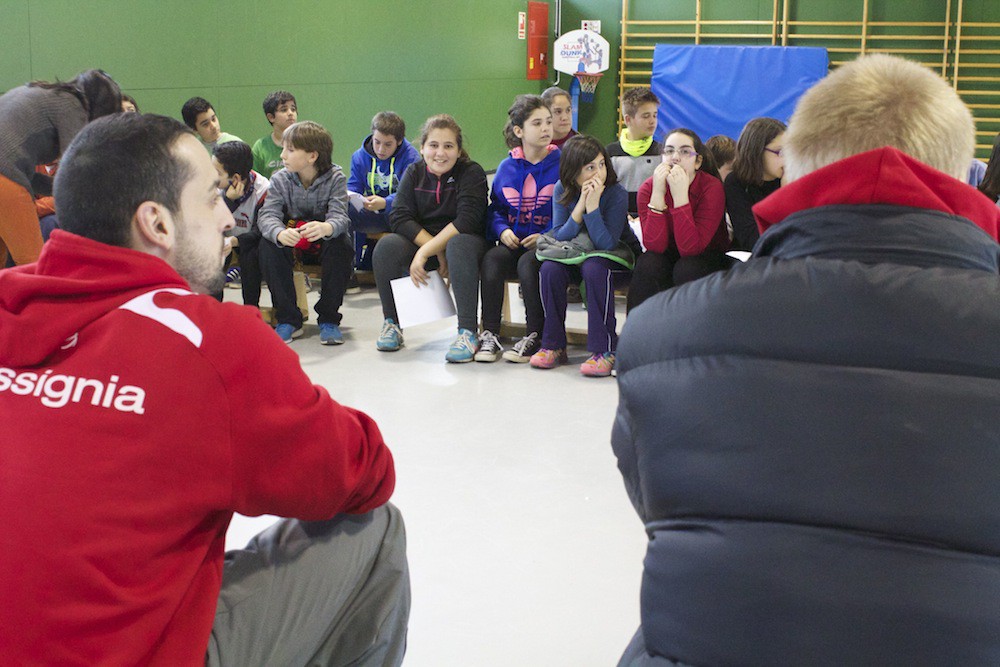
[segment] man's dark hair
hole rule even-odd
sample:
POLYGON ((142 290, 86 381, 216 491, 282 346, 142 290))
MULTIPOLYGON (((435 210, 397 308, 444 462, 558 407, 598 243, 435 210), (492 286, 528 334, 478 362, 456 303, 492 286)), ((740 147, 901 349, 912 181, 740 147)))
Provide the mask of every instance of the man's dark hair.
POLYGON ((253 165, 252 148, 243 141, 231 141, 217 145, 213 152, 214 156, 230 176, 238 175, 245 180, 249 179, 249 175, 253 165))
POLYGON ((214 108, 208 101, 200 97, 193 97, 186 101, 182 107, 181 113, 185 124, 192 130, 196 128, 196 123, 198 115, 214 108))
MULTIPOLYGON (((279 90, 270 93, 266 96, 263 102, 263 109, 265 116, 275 114, 280 106, 287 102, 291 102, 297 106, 296 98, 288 91, 279 90)), ((272 124, 274 123, 268 119, 272 124)))
POLYGON ((54 194, 57 202, 60 227, 69 232, 110 245, 125 247, 131 246, 131 221, 139 205, 146 201, 156 201, 173 213, 178 212, 181 190, 194 174, 187 161, 176 156, 173 149, 178 139, 185 134, 194 134, 176 119, 152 114, 117 113, 91 122, 78 134, 62 157, 55 179, 54 194))

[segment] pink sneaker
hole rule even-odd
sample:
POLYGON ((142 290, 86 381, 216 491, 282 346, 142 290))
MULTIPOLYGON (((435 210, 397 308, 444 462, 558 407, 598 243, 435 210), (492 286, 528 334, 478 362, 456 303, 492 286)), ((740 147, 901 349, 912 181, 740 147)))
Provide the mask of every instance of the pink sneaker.
POLYGON ((543 348, 531 356, 530 363, 532 367, 544 369, 551 369, 559 365, 568 363, 568 357, 565 349, 553 350, 543 348))
POLYGON ((610 353, 598 353, 593 355, 580 366, 580 371, 584 376, 595 377, 607 377, 611 375, 615 362, 615 354, 610 353))

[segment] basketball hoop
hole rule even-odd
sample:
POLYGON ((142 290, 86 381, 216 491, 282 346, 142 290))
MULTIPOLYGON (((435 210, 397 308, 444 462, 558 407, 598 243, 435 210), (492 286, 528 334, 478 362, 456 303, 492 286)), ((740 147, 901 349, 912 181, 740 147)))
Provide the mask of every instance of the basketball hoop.
POLYGON ((573 73, 580 85, 580 100, 589 103, 593 102, 595 92, 597 84, 602 76, 602 72, 590 73, 582 71, 573 73))

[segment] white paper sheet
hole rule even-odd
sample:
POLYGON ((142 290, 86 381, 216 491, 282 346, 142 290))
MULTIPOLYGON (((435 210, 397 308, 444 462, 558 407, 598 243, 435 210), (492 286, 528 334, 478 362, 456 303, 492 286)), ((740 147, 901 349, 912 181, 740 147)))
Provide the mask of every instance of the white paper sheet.
POLYGON ((741 262, 746 262, 750 257, 752 253, 745 251, 735 251, 729 251, 725 253, 728 256, 737 260, 741 262))
POLYGON ((391 285, 400 327, 404 328, 438 320, 455 315, 456 311, 450 291, 437 271, 430 271, 427 285, 418 287, 413 282, 409 276, 391 280, 391 285))
POLYGON ((364 196, 359 193, 352 191, 348 191, 349 204, 352 209, 357 212, 362 210, 364 206, 364 196))

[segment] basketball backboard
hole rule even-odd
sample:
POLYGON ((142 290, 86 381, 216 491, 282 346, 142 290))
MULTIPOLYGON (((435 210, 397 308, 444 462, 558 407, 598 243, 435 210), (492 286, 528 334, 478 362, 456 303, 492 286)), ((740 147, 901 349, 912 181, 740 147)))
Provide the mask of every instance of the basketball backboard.
POLYGON ((597 73, 605 71, 610 67, 610 44, 598 33, 582 29, 567 32, 556 39, 553 48, 553 62, 556 70, 569 74, 574 74, 578 72, 597 73))

